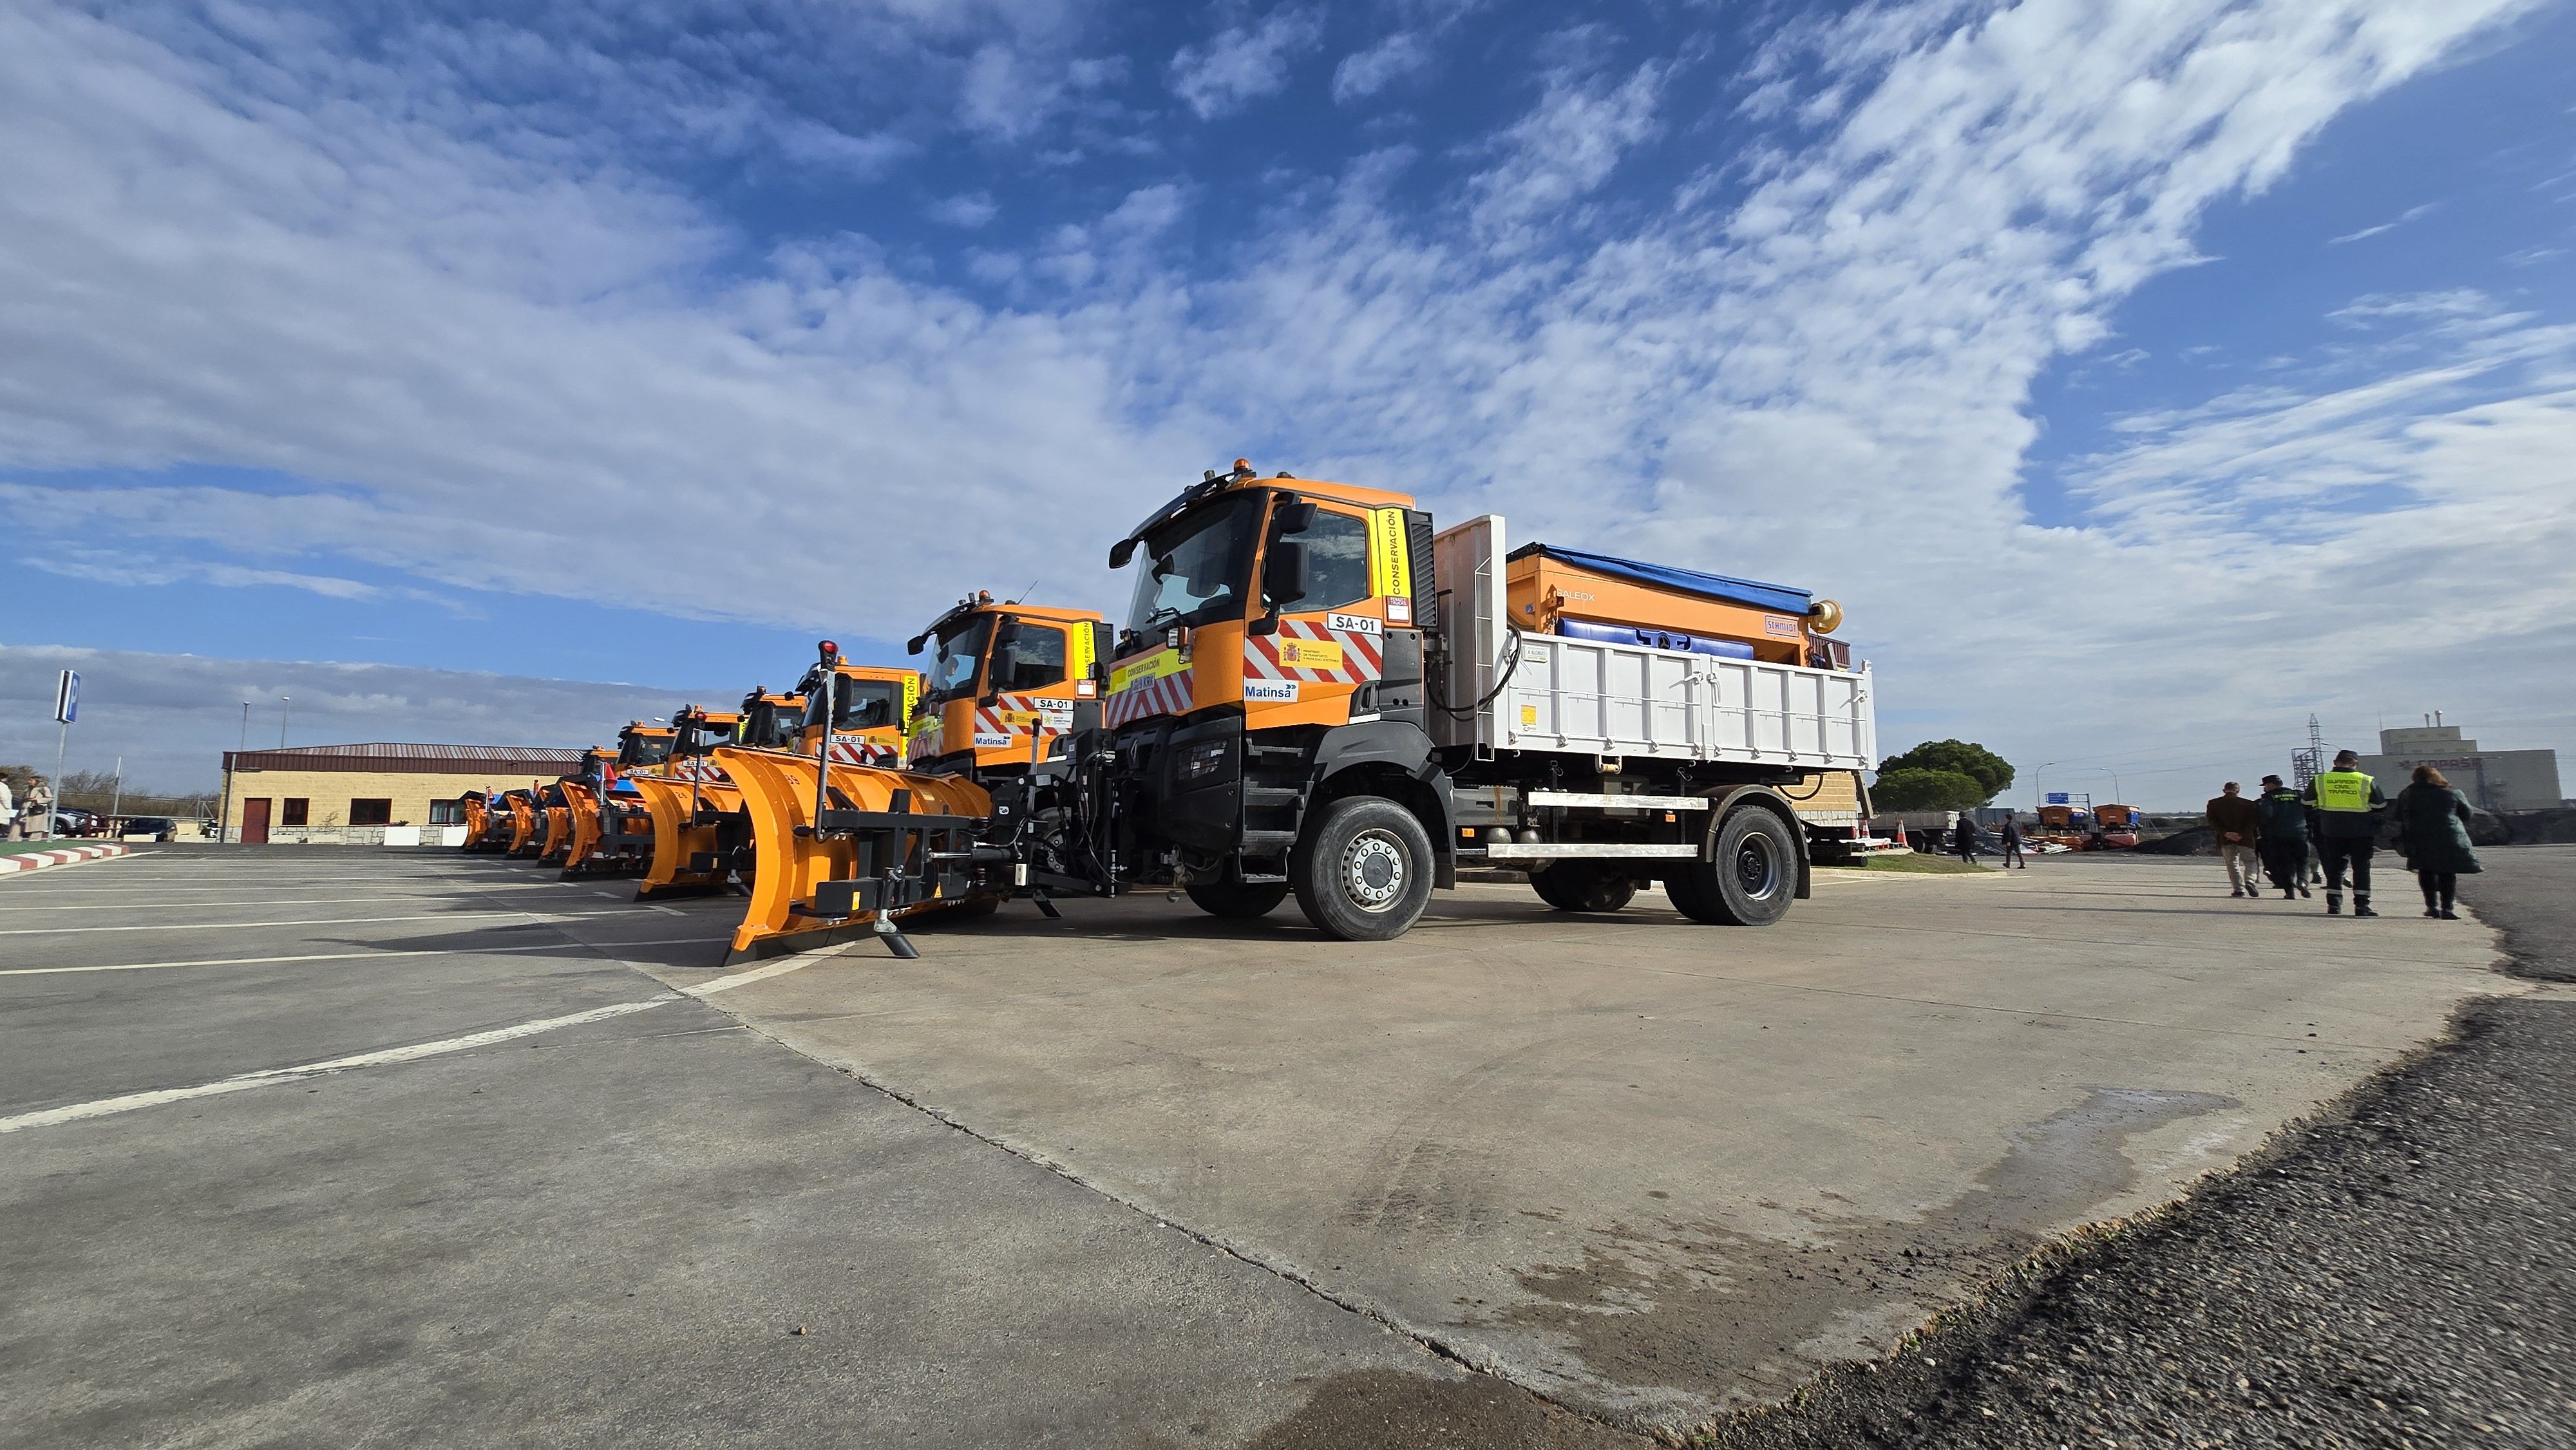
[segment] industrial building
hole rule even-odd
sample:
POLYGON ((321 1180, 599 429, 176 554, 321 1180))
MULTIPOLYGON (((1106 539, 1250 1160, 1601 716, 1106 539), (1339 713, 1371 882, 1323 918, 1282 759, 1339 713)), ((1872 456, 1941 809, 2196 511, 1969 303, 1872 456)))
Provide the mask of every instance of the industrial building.
POLYGON ((579 768, 580 749, 445 745, 377 742, 224 753, 223 841, 251 844, 272 843, 440 843, 435 828, 463 829, 462 797, 471 789, 499 790, 551 782, 579 768))
POLYGON ((2461 728, 2440 724, 2438 713, 2423 726, 2380 730, 2380 753, 2361 757, 2359 768, 2377 778, 2385 792, 2393 797, 2419 765, 2433 765, 2477 808, 2496 813, 2560 808, 2565 803, 2554 749, 2483 751, 2475 740, 2463 738, 2461 728))

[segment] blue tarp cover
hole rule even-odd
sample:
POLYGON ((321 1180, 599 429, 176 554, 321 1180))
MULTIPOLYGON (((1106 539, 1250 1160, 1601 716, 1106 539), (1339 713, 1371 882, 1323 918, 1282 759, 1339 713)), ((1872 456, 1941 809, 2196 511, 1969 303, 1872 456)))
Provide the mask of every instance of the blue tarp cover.
POLYGON ((1650 564, 1536 542, 1510 551, 1512 561, 1539 554, 1575 566, 1646 585, 1789 614, 1804 615, 1810 607, 1812 597, 1809 591, 1667 566, 1650 564))

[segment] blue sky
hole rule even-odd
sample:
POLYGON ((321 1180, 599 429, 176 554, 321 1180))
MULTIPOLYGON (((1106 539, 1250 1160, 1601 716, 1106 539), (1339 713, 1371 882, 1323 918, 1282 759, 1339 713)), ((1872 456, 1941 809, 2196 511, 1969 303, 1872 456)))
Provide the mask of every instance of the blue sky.
MULTIPOLYGON (((1881 678, 1885 745, 1962 733, 2020 758, 2134 772, 2142 802, 2198 800, 2213 777, 2274 769, 2313 709, 2342 740, 2438 707, 2492 744, 2576 746, 2576 519, 2576 93, 2576 5, 2499 0, 1641 5, 1588 10, 1454 0, 1142 7, 1046 1, 702 4, 0 7, 0 522, 25 567, 0 651, 35 649, 376 665, 375 683, 312 722, 341 739, 489 729, 493 714, 428 707, 534 676, 722 693, 789 676, 818 632, 878 655, 971 588, 1101 606, 1119 595, 1100 558, 1121 527, 1199 470, 1232 459, 1417 491, 1444 519, 1501 510, 1516 533, 1793 583, 1842 599, 1881 678)), ((141 689, 88 748, 124 743, 184 778, 239 709, 141 689)), ((0 755, 51 748, 34 700, 0 724, 0 755)), ((547 730, 582 732, 576 699, 551 691, 547 730)))

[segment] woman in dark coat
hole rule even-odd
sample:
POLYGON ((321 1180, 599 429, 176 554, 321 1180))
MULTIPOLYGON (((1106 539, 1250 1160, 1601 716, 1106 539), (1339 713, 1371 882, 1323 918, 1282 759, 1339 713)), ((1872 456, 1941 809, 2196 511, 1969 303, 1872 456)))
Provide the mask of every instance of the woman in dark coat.
POLYGON ((2399 849, 2416 875, 2425 900, 2427 917, 2458 920, 2455 908, 2457 875, 2482 871, 2468 832, 2471 810, 2463 795, 2432 765, 2416 766, 2410 783, 2393 802, 2399 849))

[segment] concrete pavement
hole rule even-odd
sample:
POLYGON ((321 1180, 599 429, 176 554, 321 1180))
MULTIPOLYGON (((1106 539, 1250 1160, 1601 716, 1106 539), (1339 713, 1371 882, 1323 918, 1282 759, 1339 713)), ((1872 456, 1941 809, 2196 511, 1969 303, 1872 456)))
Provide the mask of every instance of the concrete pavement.
POLYGON ((2231 901, 2204 862, 2050 860, 2024 878, 1822 874, 1818 896, 1769 932, 1698 928, 1646 901, 1610 920, 1560 917, 1515 886, 1461 890, 1396 944, 1327 944, 1293 915, 1233 926, 1152 897, 923 932, 914 963, 863 946, 729 975, 716 966, 737 901, 632 906, 621 883, 558 883, 519 864, 451 855, 167 850, 0 889, 0 1280, 40 1289, 0 1301, 0 1445, 460 1442, 1369 1446, 1633 1444, 1613 1424, 1673 1432, 1784 1393, 1826 1363, 1870 1355, 2052 1232, 2158 1201, 2435 1033, 2459 998, 2497 986, 2482 927, 2231 901), (61 1122, 64 1110, 390 1048, 423 1055, 61 1122))
POLYGON ((1698 928, 1646 898, 1614 918, 1568 918, 1514 886, 1462 888, 1393 945, 1328 944, 1288 916, 1235 926, 1156 899, 1070 905, 1061 924, 1020 915, 939 936, 915 963, 856 953, 732 994, 726 1005, 778 1040, 1407 1330, 1427 1344, 1616 1423, 1682 1433, 1732 1407, 1777 1398, 1832 1361, 1870 1356, 2050 1235, 2156 1203, 2435 1034, 2460 999, 2494 987, 2492 940, 2475 924, 2323 918, 2315 903, 2233 901, 2206 862, 2058 858, 2027 874, 1962 877, 1821 873, 1818 896, 1767 932, 1698 928))

